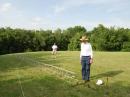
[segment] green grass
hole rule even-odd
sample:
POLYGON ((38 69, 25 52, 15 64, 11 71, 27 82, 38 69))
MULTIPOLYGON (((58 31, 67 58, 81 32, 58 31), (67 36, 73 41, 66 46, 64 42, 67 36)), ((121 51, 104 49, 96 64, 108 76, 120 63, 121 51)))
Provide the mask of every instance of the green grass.
POLYGON ((91 80, 90 84, 91 88, 88 88, 87 84, 78 85, 74 87, 71 85, 77 82, 73 79, 66 77, 64 74, 62 75, 57 71, 51 68, 43 66, 45 65, 43 64, 48 64, 56 66, 73 72, 76 73, 76 79, 78 79, 78 81, 82 81, 81 78, 81 67, 79 59, 79 52, 77 51, 69 52, 71 51, 61 51, 55 56, 51 55, 51 52, 39 52, 21 53, 17 54, 1 55, 0 58, 0 97, 54 97, 130 97, 130 52, 94 52, 94 62, 91 66, 91 80), (95 85, 95 84, 98 79, 102 79, 104 81, 104 85, 100 86, 95 85), (25 94, 22 94, 21 87, 22 85, 23 93, 25 94), (107 76, 108 78, 108 85, 107 82, 107 76))

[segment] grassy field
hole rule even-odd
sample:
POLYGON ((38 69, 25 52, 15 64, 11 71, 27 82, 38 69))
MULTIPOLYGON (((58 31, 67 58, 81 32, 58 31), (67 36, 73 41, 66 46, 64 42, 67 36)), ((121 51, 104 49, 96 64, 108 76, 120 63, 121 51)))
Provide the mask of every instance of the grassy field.
POLYGON ((55 56, 51 55, 51 52, 39 52, 21 53, 17 54, 1 55, 0 58, 0 97, 130 97, 130 52, 94 52, 94 62, 91 66, 91 79, 90 86, 89 88, 87 84, 83 84, 72 86, 78 82, 76 81, 81 82, 81 67, 79 59, 79 52, 77 51, 69 52, 71 51, 61 51, 55 56), (65 72, 63 72, 59 71, 54 68, 48 66, 52 66, 67 70, 75 73, 75 78, 71 78, 72 75, 68 76, 67 76, 65 72), (104 82, 104 84, 100 86, 95 85, 95 84, 98 79, 102 79, 104 82), (108 82, 107 80, 108 77, 108 82))

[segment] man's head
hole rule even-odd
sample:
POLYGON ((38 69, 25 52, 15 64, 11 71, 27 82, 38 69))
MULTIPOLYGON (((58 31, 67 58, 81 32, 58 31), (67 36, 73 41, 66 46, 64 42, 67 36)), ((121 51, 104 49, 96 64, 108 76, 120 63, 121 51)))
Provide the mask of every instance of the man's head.
POLYGON ((89 39, 85 36, 81 36, 83 37, 79 40, 82 42, 87 42, 88 40, 89 39))

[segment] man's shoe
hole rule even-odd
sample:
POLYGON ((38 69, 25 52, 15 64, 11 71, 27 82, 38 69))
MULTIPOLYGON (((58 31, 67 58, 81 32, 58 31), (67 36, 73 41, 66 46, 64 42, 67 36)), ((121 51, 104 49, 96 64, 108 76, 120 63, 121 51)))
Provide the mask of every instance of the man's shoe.
POLYGON ((90 82, 90 80, 85 80, 84 83, 86 83, 90 82))

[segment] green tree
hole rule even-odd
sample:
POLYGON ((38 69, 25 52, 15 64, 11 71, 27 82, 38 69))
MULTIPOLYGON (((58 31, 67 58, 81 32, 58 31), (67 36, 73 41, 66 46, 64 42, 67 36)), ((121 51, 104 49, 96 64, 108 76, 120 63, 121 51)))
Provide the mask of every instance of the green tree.
POLYGON ((70 44, 68 46, 68 50, 75 51, 76 50, 80 50, 80 37, 83 36, 79 33, 77 33, 72 39, 71 37, 70 44))

